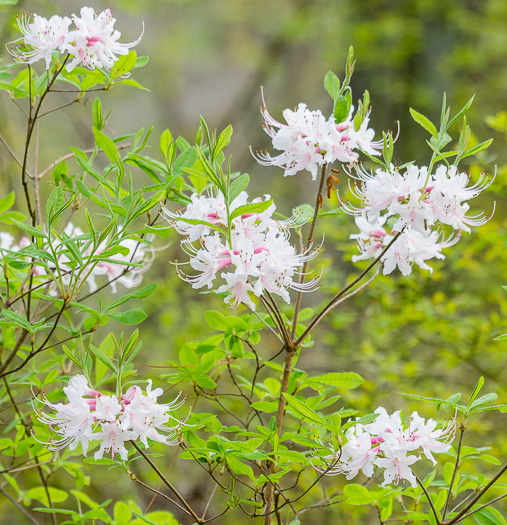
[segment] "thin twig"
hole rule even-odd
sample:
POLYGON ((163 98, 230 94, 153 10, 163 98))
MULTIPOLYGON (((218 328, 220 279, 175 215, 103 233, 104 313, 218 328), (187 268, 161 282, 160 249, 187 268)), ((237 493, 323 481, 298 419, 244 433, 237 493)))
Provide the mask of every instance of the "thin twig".
MULTIPOLYGON (((306 250, 310 247, 313 242, 313 238, 319 211, 321 205, 322 193, 326 173, 327 163, 322 166, 321 175, 314 212, 307 241, 306 250)), ((299 289, 297 296, 292 325, 292 339, 296 338, 295 337, 297 327, 297 323, 301 305, 303 291, 299 289)), ((299 284, 302 285, 306 277, 306 272, 308 261, 305 261, 302 268, 300 276, 299 284)))
POLYGON ((16 506, 34 525, 40 525, 38 521, 20 504, 12 497, 10 496, 8 492, 4 490, 3 486, 0 486, 0 492, 16 506))
POLYGON ((299 347, 307 336, 309 335, 327 313, 333 308, 333 304, 340 298, 350 289, 363 279, 376 264, 377 264, 396 241, 404 230, 399 231, 389 243, 375 259, 368 266, 362 273, 346 286, 331 299, 311 322, 304 332, 295 342, 295 346, 299 347))
MULTIPOLYGON (((3 379, 8 396, 21 423, 23 427, 26 437, 30 438, 30 432, 13 397, 10 386, 5 377, 3 379)), ((47 478, 45 478, 44 473, 39 463, 37 455, 35 455, 33 459, 38 463, 36 467, 48 501, 49 508, 53 509, 53 505, 48 487, 47 478)), ((51 513, 53 525, 57 525, 56 513, 51 513)))
POLYGON ((158 495, 169 501, 179 508, 183 511, 190 516, 192 515, 182 506, 177 502, 165 494, 141 481, 136 475, 130 472, 129 476, 134 482, 138 483, 152 492, 156 495, 158 495))
POLYGON ((491 505, 496 502, 501 500, 506 497, 507 497, 507 493, 504 494, 494 499, 493 499, 470 512, 464 515, 460 520, 461 521, 468 517, 469 517, 481 510, 491 505))
POLYGON ((3 137, 0 134, 0 141, 6 148, 8 152, 15 161, 19 166, 20 167, 22 167, 22 163, 21 162, 15 153, 10 147, 3 137))
POLYGON ((426 488, 418 476, 415 474, 416 479, 418 484, 419 484, 427 498, 435 518, 437 524, 441 523, 439 519, 437 511, 431 498, 426 488))
POLYGON ((153 462, 150 457, 146 455, 144 451, 139 447, 135 441, 131 440, 131 443, 138 452, 147 462, 159 477, 164 483, 173 493, 179 500, 183 505, 188 512, 194 519, 198 524, 203 524, 202 520, 197 515, 183 497, 178 491, 167 479, 153 462))
POLYGON ((442 525, 451 525, 458 522, 489 489, 505 472, 507 469, 507 462, 494 477, 488 483, 470 502, 457 516, 448 521, 443 523, 442 525))
POLYGON ((205 520, 205 516, 208 510, 212 500, 218 487, 218 484, 215 483, 215 485, 209 498, 207 502, 201 518, 203 520, 205 520))
POLYGON ((446 516, 448 507, 450 503, 452 495, 452 490, 455 479, 460 465, 459 463, 463 437, 465 429, 465 426, 462 424, 460 427, 460 436, 456 456, 455 466, 453 472, 449 487, 449 489, 445 504, 442 513, 442 520, 444 521, 446 516))

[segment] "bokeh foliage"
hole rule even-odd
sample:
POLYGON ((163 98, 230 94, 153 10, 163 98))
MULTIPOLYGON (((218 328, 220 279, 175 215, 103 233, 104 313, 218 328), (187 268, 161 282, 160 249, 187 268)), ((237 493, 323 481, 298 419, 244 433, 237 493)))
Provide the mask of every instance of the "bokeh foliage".
MULTIPOLYGON (((170 126, 172 132, 192 138, 201 112, 213 128, 232 123, 235 130, 231 151, 237 168, 250 173, 259 190, 268 186, 287 214, 293 205, 306 202, 310 182, 303 177, 282 180, 280 170, 259 168, 251 158, 247 147, 262 148, 268 143, 259 124, 259 86, 262 84, 275 114, 304 100, 312 108, 323 108, 329 103, 320 81, 326 71, 343 63, 349 45, 355 45, 357 65, 351 86, 359 95, 367 86, 372 97, 372 120, 375 130, 392 129, 400 121, 402 138, 395 154, 402 161, 416 158, 421 164, 429 160, 429 149, 421 150, 415 138, 421 130, 409 119, 409 106, 434 118, 445 90, 453 108, 463 105, 473 93, 478 93, 469 118, 481 141, 493 135, 495 143, 470 169, 474 177, 482 169, 493 173, 498 164, 497 180, 479 204, 489 211, 496 200, 496 211, 490 223, 466 236, 448 252, 446 260, 434 263, 434 274, 417 271, 409 279, 401 276, 380 278, 367 290, 335 312, 320 331, 319 342, 301 358, 301 365, 313 372, 356 370, 367 380, 360 388, 346 393, 343 402, 366 413, 382 403, 389 409, 420 410, 424 416, 433 416, 431 405, 424 414, 419 404, 400 397, 401 391, 444 398, 456 391, 470 391, 481 374, 486 380, 487 388, 503 394, 499 402, 505 402, 505 342, 492 339, 507 331, 507 293, 500 286, 507 283, 507 214, 504 176, 507 175, 505 85, 507 85, 507 4, 503 0, 367 2, 315 0, 269 2, 264 0, 243 3, 233 0, 216 1, 152 0, 150 3, 124 0, 95 8, 114 7, 116 17, 129 19, 131 36, 139 30, 139 19, 145 19, 146 32, 140 52, 150 56, 150 64, 136 78, 153 92, 150 97, 127 91, 114 99, 115 110, 107 126, 116 131, 129 132, 155 123, 155 135, 170 126)), ((157 275, 158 293, 144 302, 150 317, 139 327, 149 348, 140 365, 155 367, 155 373, 167 373, 167 361, 175 358, 186 343, 214 335, 215 331, 203 321, 204 312, 211 307, 228 315, 220 299, 212 295, 199 295, 180 281, 167 261, 178 258, 178 250, 170 245, 177 240, 173 232, 166 240, 168 247, 159 253, 152 275, 157 275)), ((337 290, 359 270, 349 262, 354 249, 348 238, 355 225, 346 215, 325 218, 326 232, 324 281, 337 290)), ((89 107, 71 107, 71 119, 52 121, 52 137, 41 137, 41 156, 48 164, 68 151, 65 147, 79 141, 83 148, 90 146, 89 107)), ((12 25, 15 15, 23 9, 43 13, 73 11, 81 6, 74 2, 19 2, 17 7, 1 6, 3 42, 15 37, 12 25)), ((103 468, 87 491, 96 502, 105 490, 114 498, 134 496, 135 486, 103 468)), ((308 523, 368 523, 361 508, 340 505, 309 514, 308 523)), ((481 418, 481 435, 487 435, 497 457, 507 456, 507 436, 498 415, 481 418)), ((0 134, 14 140, 22 136, 21 120, 5 95, 0 100, 4 118, 0 124, 0 134)), ((184 473, 170 470, 181 481, 183 490, 198 504, 204 489, 199 470, 190 467, 184 473)), ((5 150, 0 151, 3 193, 18 187, 17 172, 5 150)), ((8 502, 0 502, 0 523, 13 523, 8 502)), ((91 464, 81 472, 83 487, 91 474, 91 464)), ((266 354, 275 348, 275 341, 265 337, 266 354)), ((341 195, 347 194, 345 175, 340 183, 341 195)), ((323 296, 307 298, 314 305, 325 299, 323 296)), ((163 508, 164 504, 156 499, 152 508, 163 508)), ((146 368, 146 377, 153 376, 154 368, 146 368)), ((223 524, 235 523, 225 515, 223 524)))

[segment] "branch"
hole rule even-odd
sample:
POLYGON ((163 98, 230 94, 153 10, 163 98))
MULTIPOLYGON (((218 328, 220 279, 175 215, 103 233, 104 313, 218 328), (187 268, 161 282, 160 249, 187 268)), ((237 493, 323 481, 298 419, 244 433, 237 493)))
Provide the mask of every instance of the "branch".
POLYGON ((141 481, 134 473, 128 471, 129 476, 134 482, 138 483, 149 490, 155 494, 160 496, 168 500, 187 514, 191 516, 191 514, 183 507, 181 505, 165 494, 141 481))
POLYGON ((20 338, 16 347, 10 355, 8 359, 4 364, 0 370, 0 377, 5 377, 20 370, 36 355, 44 350, 45 350, 45 346, 53 334, 57 327, 59 322, 60 318, 67 306, 65 301, 57 315, 54 323, 51 329, 45 339, 43 343, 36 349, 32 349, 20 365, 12 370, 6 371, 5 370, 10 362, 11 361, 24 340, 24 339, 29 332, 25 330, 26 334, 20 338))
POLYGON ((494 477, 490 481, 471 501, 459 514, 447 522, 445 522, 441 525, 451 525, 458 522, 473 506, 505 472, 507 469, 507 462, 494 477))
POLYGON ((422 482, 416 474, 414 473, 415 476, 418 484, 419 484, 427 498, 435 518, 437 524, 441 523, 439 519, 437 511, 431 498, 426 488, 422 482))
POLYGON ((450 503, 452 495, 452 490, 453 486, 459 467, 460 456, 462 444, 463 437, 465 429, 463 423, 460 427, 460 436, 458 445, 455 465, 449 487, 449 491, 447 497, 442 513, 442 520, 444 521, 446 516, 448 507, 450 503))
POLYGON ((501 500, 506 497, 507 497, 507 493, 504 494, 484 504, 470 512, 464 515, 460 520, 461 521, 468 517, 472 516, 472 515, 481 510, 491 505, 496 502, 501 500))
POLYGON ((203 523, 202 519, 197 516, 197 515, 183 497, 177 490, 165 477, 155 464, 153 462, 150 457, 146 455, 144 451, 135 443, 132 439, 131 442, 134 447, 138 452, 148 463, 155 472, 163 482, 173 493, 180 501, 188 512, 196 522, 196 523, 201 524, 203 523))
POLYGON ((12 498, 6 490, 1 486, 0 487, 0 492, 16 506, 34 525, 40 525, 38 521, 29 514, 27 510, 13 498, 12 498))
MULTIPOLYGON (((321 175, 312 222, 310 228, 310 230, 307 241, 307 249, 313 242, 313 235, 314 233, 319 210, 321 205, 322 193, 325 177, 327 167, 327 163, 322 166, 321 175)), ((292 325, 292 339, 295 339, 298 318, 301 306, 302 296, 303 292, 300 289, 297 295, 292 325)), ((308 261, 305 261, 302 268, 300 276, 299 285, 303 284, 306 277, 306 272, 308 261)))
POLYGON ((312 321, 295 343, 296 347, 300 346, 304 340, 313 330, 322 319, 333 307, 334 303, 356 284, 362 280, 377 263, 379 263, 382 258, 402 233, 404 229, 401 229, 390 242, 374 260, 368 266, 365 270, 348 285, 346 286, 332 298, 312 321))

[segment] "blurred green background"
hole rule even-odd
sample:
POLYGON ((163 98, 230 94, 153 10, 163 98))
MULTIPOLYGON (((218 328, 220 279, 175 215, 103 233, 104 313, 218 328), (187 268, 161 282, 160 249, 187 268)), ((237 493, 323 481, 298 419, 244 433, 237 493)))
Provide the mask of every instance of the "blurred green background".
MULTIPOLYGON (((505 403, 506 342, 492 339, 507 330, 507 294, 500 286, 507 283, 506 144, 507 28, 507 2, 503 0, 374 0, 252 1, 120 0, 93 4, 96 11, 111 7, 124 43, 138 38, 144 20, 145 34, 136 51, 151 58, 148 66, 134 75, 151 93, 120 88, 100 96, 106 110, 113 109, 107 128, 117 136, 154 125, 154 138, 166 128, 192 141, 202 114, 211 128, 235 127, 232 145, 233 167, 252 176, 250 195, 270 193, 283 213, 290 214, 291 207, 314 200, 315 187, 306 172, 285 180, 280 169, 260 167, 248 149, 270 148, 259 113, 261 84, 272 116, 280 119, 282 110, 302 102, 329 115, 332 104, 321 83, 329 68, 341 76, 349 45, 354 46, 357 63, 351 84, 356 101, 368 88, 373 106, 371 122, 378 135, 400 123, 401 133, 394 153, 398 162, 428 163, 430 156, 425 132, 410 119, 410 106, 437 121, 444 90, 455 112, 476 92, 476 99, 467 117, 478 142, 494 137, 493 146, 467 167, 475 178, 480 170, 498 174, 495 183, 473 206, 489 215, 496 200, 496 212, 488 224, 473 231, 447 252, 445 261, 432 262, 433 274, 416 269, 407 279, 397 274, 377 280, 374 285, 334 312, 323 325, 314 348, 305 351, 298 364, 310 372, 355 371, 365 377, 365 385, 344 395, 344 404, 365 412, 377 408, 416 410, 425 417, 434 416, 433 407, 416 404, 400 396, 401 392, 445 397, 457 391, 469 393, 480 375, 486 377, 486 391, 496 391, 505 403)), ((161 284, 145 306, 150 317, 140 326, 144 346, 136 361, 145 365, 162 366, 174 358, 183 344, 215 333, 203 321, 205 309, 227 310, 219 297, 199 294, 180 281, 168 261, 183 258, 173 233, 144 280, 161 284)), ((93 143, 90 114, 93 95, 62 113, 47 117, 40 129, 40 164, 45 165, 68 152, 68 146, 90 147, 93 143)), ((349 261, 356 248, 347 238, 356 229, 350 216, 336 216, 321 221, 317 233, 325 233, 323 290, 338 291, 359 269, 349 261)), ((2 42, 17 38, 15 16, 25 10, 45 16, 76 13, 81 6, 74 1, 19 2, 17 6, 0 6, 2 42)), ((471 424, 470 445, 493 446, 493 453, 505 458, 507 451, 505 418, 496 413, 471 424)), ((94 499, 133 497, 137 488, 127 479, 101 469, 100 479, 87 464, 86 473, 94 477, 89 492, 94 499)), ((197 506, 206 491, 207 482, 191 462, 176 462, 168 474, 197 506)), ((0 98, 0 133, 20 152, 25 126, 21 113, 4 93, 0 98)), ((368 518, 357 514, 358 510, 337 506, 304 515, 303 523, 369 523, 368 518)), ((0 148, 1 193, 19 188, 18 171, 5 150, 0 148)), ((10 504, 0 501, 0 524, 13 524, 10 504)), ((305 296, 306 305, 319 305, 328 296, 324 293, 305 296)), ((277 351, 276 340, 264 339, 266 356, 277 351)), ((135 496, 147 506, 152 496, 141 492, 135 496)), ((346 177, 341 173, 340 192, 347 192, 346 177)), ((220 523, 235 524, 237 518, 225 516, 220 523)), ((151 508, 165 508, 164 502, 156 500, 151 508)), ((154 377, 157 372, 149 368, 146 377, 154 377)), ((329 206, 337 207, 335 196, 329 206)), ((154 157, 158 146, 153 139, 154 157)))

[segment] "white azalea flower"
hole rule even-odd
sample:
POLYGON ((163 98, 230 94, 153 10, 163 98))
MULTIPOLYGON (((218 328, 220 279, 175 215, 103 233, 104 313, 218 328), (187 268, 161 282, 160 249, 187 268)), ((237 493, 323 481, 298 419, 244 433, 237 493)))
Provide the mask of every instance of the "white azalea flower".
POLYGON ((41 402, 57 413, 53 416, 36 410, 37 419, 51 428, 61 438, 44 444, 54 451, 68 447, 73 451, 80 443, 85 456, 90 442, 99 441, 100 445, 94 456, 97 460, 110 451, 113 459, 118 453, 121 459, 126 460, 128 455, 125 443, 131 440, 139 440, 148 448, 150 440, 169 445, 178 444, 181 439, 179 431, 184 422, 174 417, 171 413, 183 405, 184 399, 180 400, 181 393, 171 402, 163 404, 157 402, 163 391, 160 387, 152 390, 152 383, 149 379, 145 394, 138 385, 131 386, 119 399, 116 395, 102 394, 90 388, 86 379, 83 375, 72 376, 64 390, 69 402, 53 404, 43 395, 41 402))
POLYGON ((378 415, 374 422, 364 425, 358 423, 347 430, 345 436, 347 442, 337 450, 334 446, 329 446, 329 453, 325 454, 319 451, 319 458, 322 464, 314 465, 317 470, 327 475, 345 474, 347 479, 353 479, 361 471, 368 477, 372 477, 376 467, 384 470, 384 479, 383 486, 405 480, 415 488, 417 484, 416 477, 412 470, 411 466, 421 459, 420 455, 409 454, 421 448, 425 456, 435 464, 432 454, 446 452, 450 449, 450 443, 455 437, 456 424, 454 420, 444 427, 437 430, 437 424, 433 419, 425 420, 415 412, 411 415, 408 427, 403 424, 400 411, 390 414, 381 406, 374 411, 378 415))
MULTIPOLYGON (((310 291, 316 288, 319 279, 315 278, 303 284, 299 283, 299 268, 318 254, 311 247, 300 253, 290 244, 288 229, 290 222, 284 223, 272 219, 276 207, 273 203, 264 212, 245 214, 232 219, 230 234, 227 238, 205 224, 189 224, 184 220, 195 219, 202 220, 209 224, 219 225, 227 230, 227 212, 222 197, 207 197, 194 194, 186 210, 175 213, 166 210, 164 216, 180 234, 188 236, 180 242, 190 259, 188 263, 198 274, 188 276, 181 268, 181 264, 177 265, 179 276, 197 289, 204 287, 213 288, 218 277, 226 281, 215 289, 217 293, 226 293, 225 302, 234 308, 243 303, 252 308, 256 308, 250 294, 261 296, 265 291, 278 295, 286 302, 290 302, 289 289, 310 291), (194 246, 193 241, 199 241, 199 247, 194 246)), ((244 191, 230 204, 230 213, 247 203, 248 195, 244 191)), ((270 200, 269 194, 255 199, 251 203, 264 202, 270 200)))

